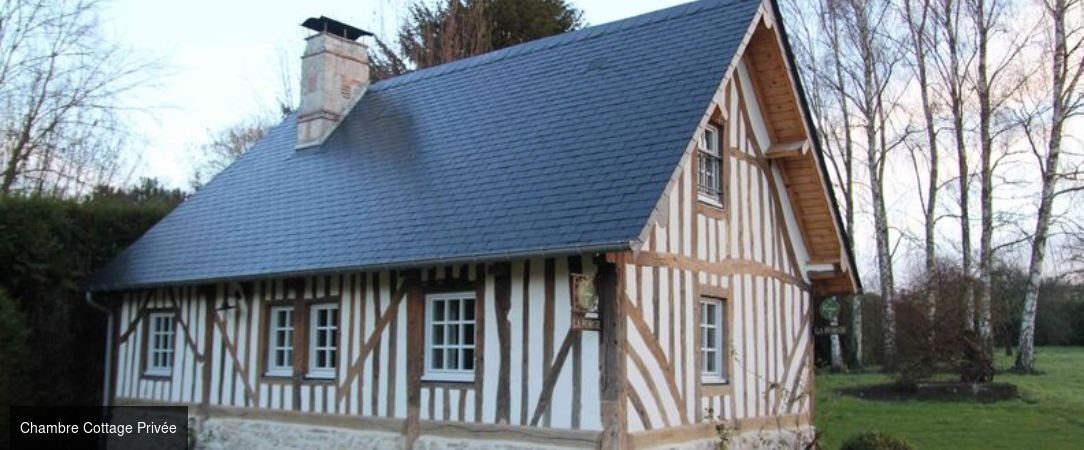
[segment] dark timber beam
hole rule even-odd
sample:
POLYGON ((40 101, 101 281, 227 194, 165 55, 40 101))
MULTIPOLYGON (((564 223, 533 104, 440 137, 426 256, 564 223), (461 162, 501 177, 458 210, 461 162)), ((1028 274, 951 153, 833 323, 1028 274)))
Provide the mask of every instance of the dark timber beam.
POLYGON ((618 267, 624 268, 625 254, 609 254, 597 261, 598 267, 595 283, 599 298, 601 325, 601 384, 600 403, 603 429, 600 439, 600 450, 620 450, 628 447, 626 403, 626 318, 624 297, 619 294, 618 287, 623 285, 618 267))
POLYGON ((809 148, 809 141, 805 139, 795 141, 772 144, 766 151, 764 156, 769 159, 774 159, 800 156, 806 154, 809 148))

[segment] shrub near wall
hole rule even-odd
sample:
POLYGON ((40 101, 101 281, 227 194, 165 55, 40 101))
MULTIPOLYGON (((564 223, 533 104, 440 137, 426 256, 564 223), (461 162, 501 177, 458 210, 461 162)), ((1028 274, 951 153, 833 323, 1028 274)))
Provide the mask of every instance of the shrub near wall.
POLYGON ((905 440, 880 432, 863 432, 849 438, 841 445, 840 450, 913 450, 913 446, 905 440))

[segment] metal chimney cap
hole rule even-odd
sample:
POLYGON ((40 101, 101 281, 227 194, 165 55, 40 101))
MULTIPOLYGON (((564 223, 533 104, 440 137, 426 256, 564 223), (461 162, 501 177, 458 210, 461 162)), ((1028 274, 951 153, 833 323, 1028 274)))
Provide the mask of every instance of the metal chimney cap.
POLYGON ((321 15, 319 18, 310 17, 301 24, 304 27, 317 32, 325 33, 351 40, 356 40, 363 36, 373 36, 373 33, 349 25, 321 15))

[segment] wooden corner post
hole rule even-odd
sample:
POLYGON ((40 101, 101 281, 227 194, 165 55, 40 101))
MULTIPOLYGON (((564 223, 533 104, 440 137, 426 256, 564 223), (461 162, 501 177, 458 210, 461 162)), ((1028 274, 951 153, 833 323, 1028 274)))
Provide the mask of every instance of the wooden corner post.
POLYGON ((420 434, 421 379, 424 368, 424 334, 425 330, 424 317, 424 292, 420 280, 420 273, 409 272, 405 281, 407 317, 407 418, 402 429, 404 449, 412 449, 420 434))
POLYGON ((607 255, 597 260, 598 268, 595 283, 599 299, 601 326, 601 379, 600 408, 602 416, 603 431, 600 437, 599 448, 605 450, 618 450, 628 448, 626 402, 626 308, 624 296, 619 292, 619 287, 623 285, 621 278, 625 257, 624 253, 607 255))

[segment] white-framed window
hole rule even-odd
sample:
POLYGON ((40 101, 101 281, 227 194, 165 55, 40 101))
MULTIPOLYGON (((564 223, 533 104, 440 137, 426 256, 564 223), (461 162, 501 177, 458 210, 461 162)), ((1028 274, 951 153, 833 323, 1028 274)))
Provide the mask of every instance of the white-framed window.
POLYGON ((294 311, 293 306, 274 306, 269 309, 269 315, 267 369, 267 376, 291 376, 293 372, 293 355, 294 347, 293 343, 294 335, 294 311))
POLYGON ((310 307, 309 322, 309 364, 307 376, 311 378, 334 378, 338 356, 338 304, 317 304, 310 307))
POLYGON ((475 300, 473 291, 452 293, 433 294, 426 296, 425 371, 423 379, 445 381, 474 381, 475 340, 475 300))
POLYGON ((721 205, 722 193, 722 161, 719 149, 719 129, 708 124, 701 134, 698 147, 698 190, 700 199, 714 204, 721 205))
POLYGON ((173 365, 175 335, 174 312, 153 312, 148 314, 148 320, 145 375, 156 376, 170 376, 173 365))
POLYGON ((701 313, 700 318, 700 336, 701 368, 702 380, 707 383, 725 383, 728 379, 727 367, 726 344, 727 329, 726 322, 725 304, 723 300, 705 297, 700 300, 701 313))

